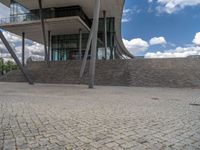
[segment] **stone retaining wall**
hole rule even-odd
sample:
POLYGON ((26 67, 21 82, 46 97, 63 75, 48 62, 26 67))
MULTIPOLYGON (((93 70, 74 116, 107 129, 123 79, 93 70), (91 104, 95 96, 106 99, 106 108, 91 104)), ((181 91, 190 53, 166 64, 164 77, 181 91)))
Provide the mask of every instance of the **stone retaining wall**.
MULTIPOLYGON (((187 58, 179 59, 143 59, 121 60, 97 61, 96 70, 96 81, 95 81, 97 85, 103 85, 126 86, 138 86, 161 87, 193 87, 200 88, 200 59, 187 58)), ((28 67, 35 82, 42 83, 54 83, 77 84, 87 84, 88 78, 88 66, 83 80, 79 80, 79 74, 81 62, 79 61, 68 61, 66 62, 50 62, 48 65, 44 62, 29 62, 28 67)), ((7 76, 7 80, 12 79, 14 82, 15 77, 10 74, 7 76)), ((19 82, 19 73, 17 76, 19 82)))

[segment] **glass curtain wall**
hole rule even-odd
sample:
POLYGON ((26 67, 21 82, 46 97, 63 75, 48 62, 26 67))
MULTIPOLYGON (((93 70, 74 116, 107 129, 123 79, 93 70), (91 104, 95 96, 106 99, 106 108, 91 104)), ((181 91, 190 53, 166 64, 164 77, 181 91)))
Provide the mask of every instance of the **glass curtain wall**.
MULTIPOLYGON (((68 34, 64 35, 58 35, 52 36, 52 60, 55 61, 77 60, 79 59, 79 34, 67 35, 68 34)), ((114 38, 115 36, 114 21, 115 23, 114 18, 107 18, 107 42, 108 44, 107 55, 106 57, 105 54, 104 35, 104 19, 100 19, 98 35, 99 41, 98 40, 97 58, 100 60, 102 60, 106 58, 107 57, 107 59, 113 59, 114 47, 114 38)), ((83 58, 85 51, 89 34, 88 33, 84 33, 82 36, 82 58, 83 58)), ((88 59, 90 58, 90 54, 89 53, 88 59)))
POLYGON ((99 30, 98 35, 99 39, 103 42, 103 45, 101 44, 98 45, 98 55, 97 55, 99 60, 109 59, 113 59, 114 54, 114 50, 115 46, 114 47, 115 33, 115 19, 113 18, 107 18, 107 47, 108 45, 107 50, 107 55, 106 57, 106 52, 104 42, 105 41, 104 38, 105 38, 104 35, 104 20, 105 19, 101 18, 99 24, 99 30))
POLYGON ((20 22, 24 21, 24 19, 25 15, 23 14, 28 14, 29 12, 30 11, 18 3, 14 0, 11 0, 10 5, 10 22, 12 23, 16 22, 20 22))
MULTIPOLYGON (((66 17, 75 16, 79 16, 89 27, 91 26, 91 22, 87 16, 85 14, 80 6, 69 6, 71 7, 67 7, 51 8, 47 8, 43 9, 43 14, 45 19, 52 18, 66 17)), ((31 10, 31 14, 32 14, 39 17, 39 10, 37 9, 35 10, 31 10)))
MULTIPOLYGON (((57 61, 75 60, 79 59, 79 36, 78 34, 74 34, 72 35, 62 35, 52 36, 52 60, 57 61)), ((88 34, 83 34, 82 37, 82 57, 84 54, 84 50, 85 52, 88 36, 88 34)))
MULTIPOLYGON (((66 17, 75 16, 79 16, 90 28, 91 26, 91 22, 90 20, 83 11, 81 7, 79 6, 70 6, 68 7, 50 8, 44 8, 43 10, 43 14, 45 19, 52 18, 66 17)), ((40 18, 39 9, 31 10, 30 11, 14 0, 11 0, 10 7, 10 13, 11 21, 12 23, 16 22, 20 22, 34 20, 39 20, 40 18)))

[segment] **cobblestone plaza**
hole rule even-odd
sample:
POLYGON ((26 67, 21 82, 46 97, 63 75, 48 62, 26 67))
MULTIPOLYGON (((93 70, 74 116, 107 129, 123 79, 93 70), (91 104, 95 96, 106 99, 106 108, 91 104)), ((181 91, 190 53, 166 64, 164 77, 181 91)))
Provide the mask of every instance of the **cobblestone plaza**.
POLYGON ((146 150, 150 149, 155 150, 200 150, 200 89, 181 89, 159 88, 120 87, 106 87, 98 86, 93 90, 89 89, 83 85, 54 85, 38 84, 31 86, 25 83, 0 83, 0 149, 9 150, 40 150, 50 149, 59 150, 65 149, 73 150, 105 150, 109 149, 114 150, 146 150))

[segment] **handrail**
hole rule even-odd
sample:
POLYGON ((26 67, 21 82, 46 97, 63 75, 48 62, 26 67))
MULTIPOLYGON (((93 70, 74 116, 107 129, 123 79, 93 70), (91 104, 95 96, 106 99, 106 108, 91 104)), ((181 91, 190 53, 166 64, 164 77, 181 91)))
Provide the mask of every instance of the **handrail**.
POLYGON ((7 18, 2 18, 0 19, 0 23, 1 25, 15 23, 20 23, 28 21, 33 21, 41 19, 40 18, 40 17, 33 14, 19 14, 21 15, 11 16, 7 18))
MULTIPOLYGON (((40 20, 40 16, 32 13, 23 13, 25 14, 20 14, 11 16, 6 18, 0 18, 0 25, 3 25, 15 23, 22 23, 28 21, 35 21, 40 20)), ((44 19, 58 18, 62 17, 79 16, 90 28, 91 26, 91 22, 87 17, 82 11, 70 12, 69 10, 66 14, 66 11, 59 11, 58 14, 54 15, 44 15, 44 19)))

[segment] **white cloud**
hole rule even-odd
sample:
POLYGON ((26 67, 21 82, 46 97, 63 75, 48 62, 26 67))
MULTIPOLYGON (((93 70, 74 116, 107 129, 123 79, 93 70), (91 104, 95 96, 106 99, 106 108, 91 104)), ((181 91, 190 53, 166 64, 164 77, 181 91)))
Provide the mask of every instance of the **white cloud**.
MULTIPOLYGON (((33 57, 35 61, 36 60, 40 60, 44 59, 44 46, 35 42, 30 42, 29 40, 29 44, 26 44, 25 47, 25 59, 30 58, 28 57, 33 57)), ((21 37, 18 36, 8 32, 4 31, 3 32, 4 36, 5 36, 9 43, 13 48, 15 52, 19 59, 20 61, 21 59, 22 51, 22 47, 21 44, 22 40, 21 37)), ((5 47, 1 40, 0 41, 0 57, 2 57, 9 60, 11 59, 11 57, 9 53, 5 47)))
POLYGON ((147 50, 149 46, 149 44, 147 42, 140 38, 135 38, 137 39, 133 39, 129 41, 130 40, 123 39, 123 41, 126 47, 131 53, 135 54, 139 52, 143 52, 147 50))
POLYGON ((5 37, 8 41, 12 43, 16 43, 21 42, 22 38, 21 40, 20 36, 15 35, 9 32, 3 31, 3 33, 5 37))
POLYGON ((125 22, 130 22, 131 20, 131 14, 134 12, 130 9, 124 9, 123 12, 122 22, 127 23, 125 22))
POLYGON ((132 20, 133 16, 133 14, 137 14, 141 12, 142 10, 136 5, 135 5, 130 8, 124 9, 123 12, 122 22, 124 23, 129 22, 132 20))
POLYGON ((196 45, 200 45, 200 32, 196 33, 194 40, 193 38, 193 43, 196 45))
POLYGON ((10 11, 10 9, 6 6, 1 3, 0 4, 0 18, 5 18, 9 17, 10 11))
POLYGON ((166 50, 163 52, 159 52, 161 51, 155 52, 156 53, 150 52, 145 54, 145 58, 179 58, 177 57, 182 58, 194 55, 200 55, 200 47, 198 46, 191 46, 189 47, 177 47, 176 49, 166 50))
MULTIPOLYGON (((149 52, 145 54, 145 58, 178 58, 176 57, 182 58, 195 55, 200 55, 200 32, 199 32, 197 33, 196 34, 194 40, 193 38, 193 43, 195 44, 188 44, 184 47, 178 47, 174 49, 166 50, 165 50, 162 52, 159 51, 155 52, 149 52)), ((150 42, 152 45, 151 41, 150 39, 150 42)))
POLYGON ((154 37, 149 41, 150 45, 154 46, 152 45, 163 45, 167 44, 167 43, 164 37, 154 37))
POLYGON ((200 0, 157 0, 157 3, 160 5, 157 7, 157 11, 160 13, 167 12, 165 13, 171 14, 181 10, 188 6, 193 6, 200 5, 200 0))
POLYGON ((148 0, 149 3, 152 3, 154 1, 152 0, 148 0))

